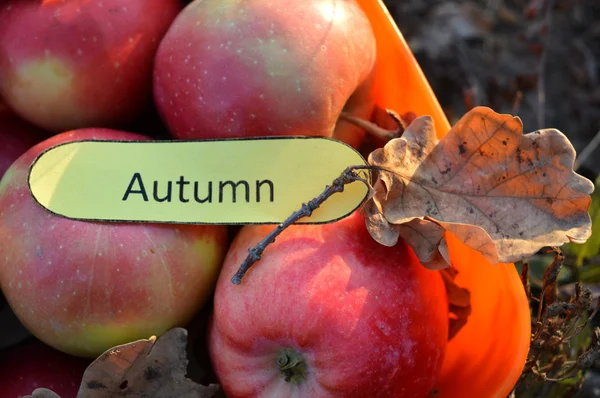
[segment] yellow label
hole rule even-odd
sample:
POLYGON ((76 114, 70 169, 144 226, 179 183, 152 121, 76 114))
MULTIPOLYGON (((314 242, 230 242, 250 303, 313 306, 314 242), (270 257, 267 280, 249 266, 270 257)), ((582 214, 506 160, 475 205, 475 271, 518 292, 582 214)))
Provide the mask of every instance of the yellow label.
MULTIPOLYGON (((281 223, 306 202, 318 196, 349 166, 366 164, 364 158, 350 146, 332 139, 311 137, 287 137, 204 141, 81 141, 58 145, 42 153, 32 165, 29 175, 30 191, 37 202, 51 212, 68 218, 84 220, 211 224, 281 223)), ((355 181, 345 186, 344 191, 333 195, 308 217, 298 221, 304 223, 322 223, 334 221, 349 215, 360 206, 369 191, 363 182, 355 181)))

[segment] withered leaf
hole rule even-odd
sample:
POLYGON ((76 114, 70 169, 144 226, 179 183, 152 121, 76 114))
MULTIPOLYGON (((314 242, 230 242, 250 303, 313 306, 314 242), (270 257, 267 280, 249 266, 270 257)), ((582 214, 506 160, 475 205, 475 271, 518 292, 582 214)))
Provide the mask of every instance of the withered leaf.
POLYGON ((466 324, 470 315, 472 310, 470 292, 468 289, 458 286, 455 280, 457 273, 456 269, 449 267, 440 271, 440 274, 444 282, 448 298, 449 306, 449 331, 448 340, 451 340, 466 324))
POLYGON ((368 163, 379 168, 373 196, 366 205, 368 210, 367 226, 373 238, 383 245, 394 245, 400 235, 408 242, 424 265, 429 261, 435 269, 449 265, 449 258, 440 249, 445 250, 445 233, 451 233, 468 246, 480 252, 493 264, 500 262, 515 262, 535 253, 544 246, 559 246, 567 242, 584 243, 591 235, 591 221, 588 212, 594 187, 592 182, 572 171, 576 152, 566 136, 556 129, 546 129, 523 135, 522 121, 517 117, 497 113, 486 107, 477 107, 469 111, 439 142, 436 136, 432 118, 428 116, 418 117, 408 127, 402 137, 396 138, 370 154, 368 163))
POLYGON ((122 397, 193 398, 207 398, 216 396, 220 389, 218 385, 203 386, 194 382, 186 377, 187 366, 188 362, 186 353, 187 339, 187 331, 182 328, 173 328, 157 339, 154 335, 149 339, 141 340, 115 347, 107 351, 94 361, 85 371, 80 389, 77 398, 122 397))

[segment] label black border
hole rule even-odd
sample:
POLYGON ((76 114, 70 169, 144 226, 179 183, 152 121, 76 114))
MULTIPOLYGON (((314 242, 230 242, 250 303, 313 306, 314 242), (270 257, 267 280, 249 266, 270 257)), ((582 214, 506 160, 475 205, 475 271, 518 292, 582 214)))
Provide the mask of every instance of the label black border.
MULTIPOLYGON (((278 140, 289 140, 293 139, 310 140, 322 140, 333 141, 339 144, 344 145, 354 151, 363 161, 365 166, 369 163, 358 150, 345 142, 330 137, 314 136, 261 136, 259 137, 242 137, 218 139, 186 139, 184 140, 172 139, 165 140, 149 138, 148 140, 122 140, 82 139, 61 143, 48 148, 41 152, 34 160, 28 169, 27 178, 27 185, 29 193, 37 205, 46 211, 56 216, 72 220, 78 221, 102 223, 141 224, 187 225, 216 225, 220 226, 267 225, 274 225, 282 223, 284 221, 260 222, 177 222, 173 222, 150 220, 127 220, 83 218, 69 217, 51 210, 41 204, 33 193, 30 180, 31 176, 31 171, 41 157, 53 150, 62 146, 85 142, 128 143, 161 144, 176 143, 220 142, 237 141, 278 140)), ((349 216, 363 206, 369 195, 368 189, 366 194, 357 206, 346 214, 337 218, 326 221, 300 222, 293 223, 296 225, 322 225, 336 222, 349 216)), ((297 210, 300 210, 301 205, 314 198, 307 198, 307 200, 300 202, 297 210)), ((368 178, 369 184, 373 184, 369 173, 368 178)))

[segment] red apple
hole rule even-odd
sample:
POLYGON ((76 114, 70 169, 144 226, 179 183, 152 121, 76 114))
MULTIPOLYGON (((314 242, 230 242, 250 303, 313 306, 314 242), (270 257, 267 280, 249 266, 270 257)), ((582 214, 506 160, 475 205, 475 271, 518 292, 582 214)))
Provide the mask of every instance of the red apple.
POLYGON ((11 164, 31 147, 47 138, 49 134, 24 121, 16 115, 9 109, 0 103, 0 179, 11 164))
POLYGON ((62 398, 76 398, 83 375, 90 362, 86 360, 67 355, 50 347, 36 340, 33 340, 4 351, 0 351, 0 380, 1 396, 5 398, 20 398, 32 394, 35 389, 40 388, 50 389, 62 398))
POLYGON ((361 213, 357 212, 344 220, 324 225, 296 225, 284 231, 250 270, 238 286, 229 281, 252 247, 272 230, 272 226, 245 226, 230 247, 215 292, 213 318, 209 332, 209 349, 215 371, 228 397, 377 397, 425 397, 432 388, 441 365, 448 334, 448 302, 443 282, 439 273, 425 269, 408 246, 402 240, 394 247, 382 247, 369 236, 361 213))
MULTIPOLYGON (((155 103, 173 136, 184 139, 197 139, 284 135, 332 136, 340 112, 345 108, 358 116, 369 117, 373 104, 370 92, 376 55, 375 41, 370 24, 360 7, 352 0, 290 0, 283 2, 267 0, 194 0, 178 15, 161 42, 155 59, 154 82, 155 103)), ((339 124, 336 137, 356 145, 364 135, 360 130, 339 124)))
MULTIPOLYGON (((5 172, 16 159, 36 144, 47 138, 49 134, 35 127, 24 121, 17 116, 4 104, 0 100, 0 181, 5 172)), ((4 297, 0 291, 0 329, 0 349, 6 348, 16 344, 31 336, 29 332, 22 326, 7 303, 4 297)), ((0 237, 0 245, 2 241, 0 237)))
POLYGON ((36 203, 28 190, 27 177, 29 168, 36 156, 46 149, 62 143, 86 139, 119 140, 145 139, 141 135, 105 129, 83 129, 57 135, 35 146, 13 163, 0 184, 0 286, 18 318, 36 337, 59 350, 76 355, 93 357, 116 345, 162 333, 175 326, 184 326, 211 296, 227 247, 227 231, 225 226, 89 222, 72 220, 51 214, 36 203))
POLYGON ((0 8, 0 93, 11 108, 27 120, 47 130, 58 133, 71 129, 85 127, 113 127, 132 120, 152 98, 152 62, 160 40, 182 7, 180 0, 74 0, 52 1, 28 0, 6 0, 0 8))

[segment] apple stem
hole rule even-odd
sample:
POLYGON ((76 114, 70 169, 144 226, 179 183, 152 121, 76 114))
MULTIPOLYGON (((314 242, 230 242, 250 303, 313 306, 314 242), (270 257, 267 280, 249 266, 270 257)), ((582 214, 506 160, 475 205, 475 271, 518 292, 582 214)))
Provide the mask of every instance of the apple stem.
POLYGON ((339 117, 342 120, 344 120, 364 130, 371 135, 379 138, 387 142, 392 139, 400 137, 406 129, 406 125, 402 119, 397 114, 389 110, 387 112, 390 117, 397 123, 398 127, 394 130, 390 130, 383 128, 372 122, 352 115, 346 112, 342 112, 339 117))
POLYGON ((370 184, 366 177, 361 176, 355 171, 362 170, 378 170, 382 167, 363 165, 349 166, 335 179, 331 185, 326 186, 325 190, 318 196, 306 203, 302 204, 302 207, 281 223, 253 248, 249 250, 249 254, 230 281, 234 284, 239 285, 247 272, 253 264, 260 260, 263 253, 267 246, 275 241, 276 237, 292 224, 304 217, 309 217, 313 211, 320 207, 329 197, 336 193, 344 191, 344 185, 357 181, 361 181, 366 184, 369 189, 372 189, 370 184))
POLYGON ((299 384, 306 380, 307 374, 307 365, 303 356, 294 349, 286 348, 279 353, 277 359, 277 365, 286 382, 289 382, 299 384))

